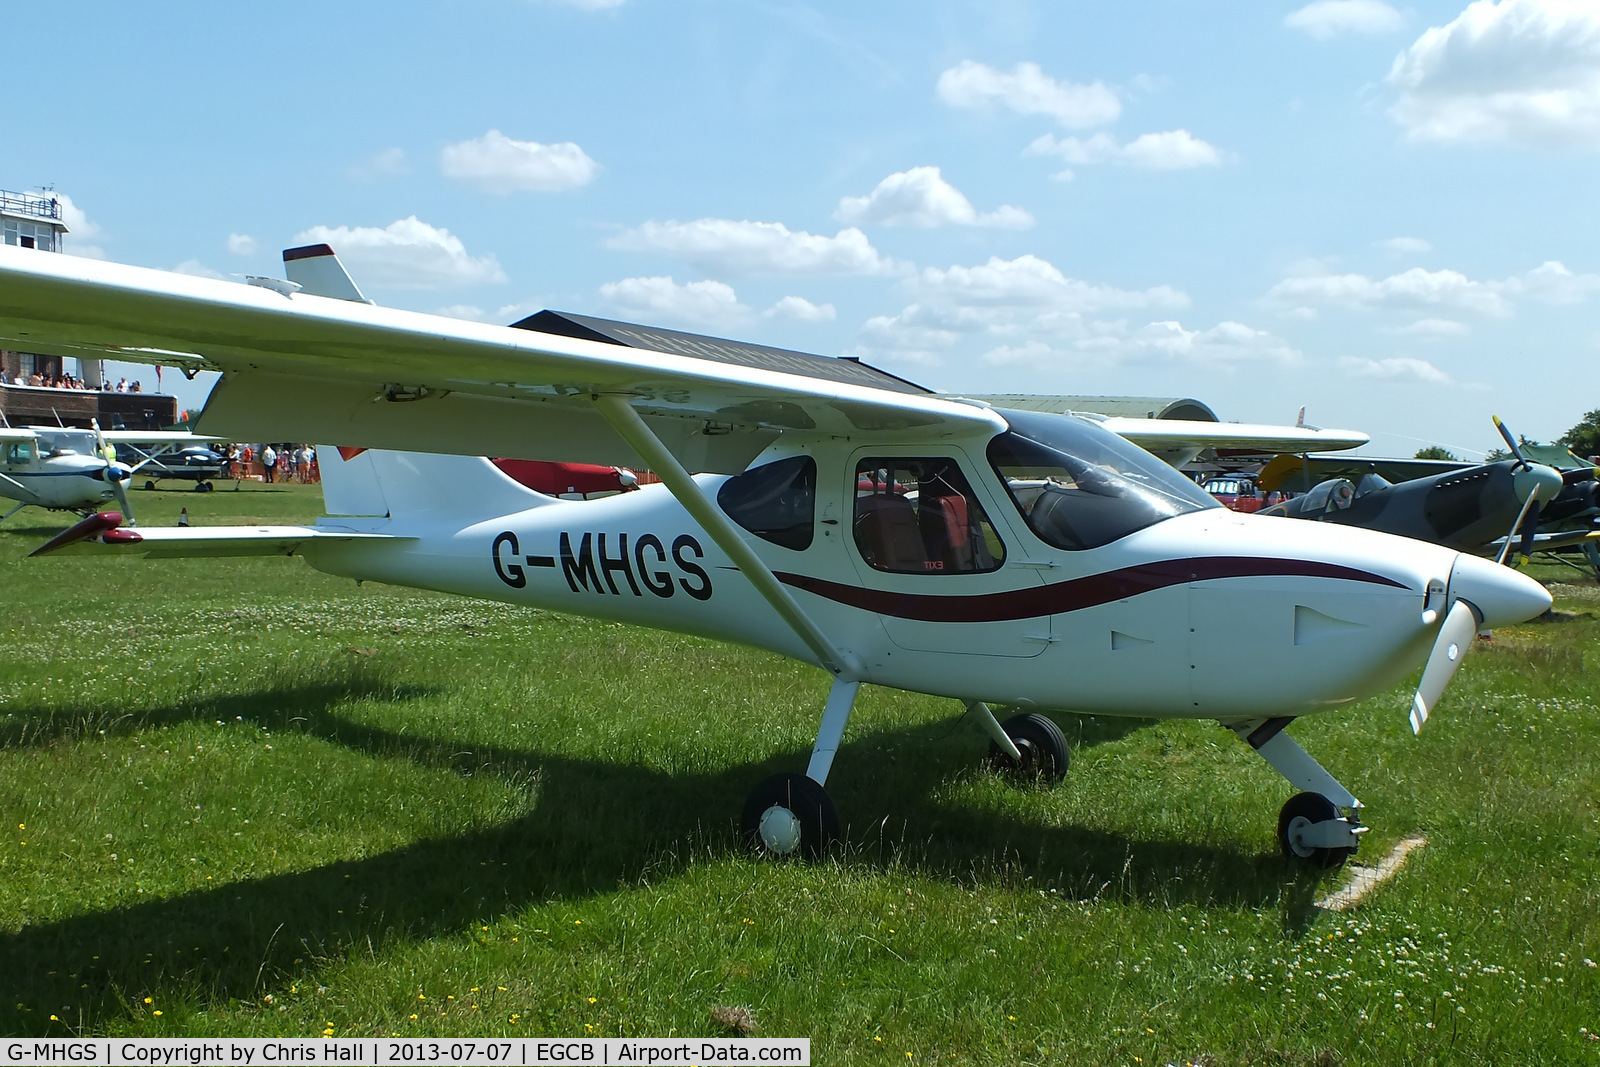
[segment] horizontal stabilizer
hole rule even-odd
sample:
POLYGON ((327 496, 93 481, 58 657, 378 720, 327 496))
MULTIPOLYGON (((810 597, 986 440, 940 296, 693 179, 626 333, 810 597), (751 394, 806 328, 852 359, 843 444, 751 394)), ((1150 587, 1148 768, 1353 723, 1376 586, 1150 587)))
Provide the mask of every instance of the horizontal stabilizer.
POLYGON ((413 540, 386 534, 362 533, 330 527, 280 526, 233 526, 122 529, 122 515, 117 512, 103 512, 92 515, 33 551, 32 556, 57 553, 134 555, 149 558, 296 555, 312 542, 387 541, 413 540))

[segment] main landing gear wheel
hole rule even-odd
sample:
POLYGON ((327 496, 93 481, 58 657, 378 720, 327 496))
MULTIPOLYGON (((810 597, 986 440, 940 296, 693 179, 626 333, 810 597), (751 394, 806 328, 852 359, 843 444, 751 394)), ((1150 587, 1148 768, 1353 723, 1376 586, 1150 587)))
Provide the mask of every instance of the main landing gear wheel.
POLYGON ((147 480, 143 488, 147 491, 154 491, 156 487, 154 480, 147 480))
POLYGON ((1313 865, 1329 869, 1341 866, 1357 850, 1353 847, 1313 846, 1303 839, 1306 832, 1317 824, 1339 819, 1338 812, 1334 804, 1324 796, 1314 793, 1301 793, 1292 797, 1281 809, 1278 824, 1278 841, 1285 856, 1309 861, 1313 865))
POLYGON ((1014 715, 1000 725, 1022 755, 1020 764, 991 740, 989 752, 990 764, 996 771, 1013 774, 1026 778, 1054 782, 1065 776, 1071 759, 1067 742, 1059 727, 1047 717, 1031 713, 1014 715))
POLYGON ((783 856, 800 854, 813 859, 823 857, 831 842, 839 838, 839 820, 837 812, 824 787, 804 774, 788 772, 774 775, 757 785, 748 796, 741 819, 741 828, 748 846, 758 854, 783 856))

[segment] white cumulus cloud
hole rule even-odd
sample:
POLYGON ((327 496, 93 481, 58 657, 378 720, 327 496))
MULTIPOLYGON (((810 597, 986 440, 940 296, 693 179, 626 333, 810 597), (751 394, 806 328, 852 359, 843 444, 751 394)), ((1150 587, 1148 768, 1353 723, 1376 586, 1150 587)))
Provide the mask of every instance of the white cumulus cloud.
POLYGON ((1600 5, 1588 0, 1476 0, 1449 24, 1429 29, 1395 60, 1387 79, 1399 95, 1390 113, 1414 141, 1502 142, 1551 147, 1600 147, 1600 5))
POLYGON ((1428 361, 1409 357, 1399 357, 1375 360, 1362 357, 1346 356, 1338 360, 1339 369, 1353 376, 1396 382, 1414 382, 1443 385, 1451 383, 1452 378, 1428 361))
POLYGON ((1294 365, 1302 361, 1302 353, 1272 333, 1228 320, 1207 329, 1192 329, 1175 320, 1159 320, 1134 328, 1124 321, 1094 322, 1079 336, 1001 344, 982 354, 980 361, 991 366, 1028 366, 1042 369, 1087 361, 1100 365, 1114 363, 1131 366, 1183 366, 1222 370, 1294 365))
POLYGON ((1308 275, 1288 278, 1275 285, 1268 293, 1269 299, 1299 306, 1310 304, 1330 304, 1363 309, 1410 309, 1436 307, 1450 307, 1492 315, 1508 315, 1512 309, 1497 285, 1472 280, 1459 272, 1451 270, 1428 271, 1421 268, 1412 269, 1379 280, 1357 273, 1308 275))
POLYGON ((915 299, 897 314, 876 316, 866 323, 858 340, 867 352, 918 364, 936 364, 968 339, 987 345, 995 362, 1014 362, 1042 351, 1068 350, 1105 330, 1126 330, 1122 325, 1097 322, 1092 317, 1103 312, 1183 308, 1190 302, 1186 294, 1167 285, 1131 291, 1068 277, 1048 261, 1032 254, 1006 260, 995 257, 980 265, 926 269, 903 284, 915 299))
POLYGON ((834 321, 838 315, 832 303, 816 304, 802 297, 790 295, 781 298, 763 312, 763 316, 770 318, 809 323, 834 321))
POLYGON ((708 218, 687 222, 649 222, 619 234, 607 241, 608 247, 624 250, 664 252, 679 255, 706 273, 887 275, 900 272, 901 266, 878 252, 860 229, 850 227, 831 237, 790 230, 781 223, 708 218))
POLYGON ((107 254, 95 241, 106 236, 106 232, 83 212, 66 193, 52 192, 48 194, 59 201, 62 211, 62 220, 68 231, 62 242, 62 252, 86 258, 105 259, 107 254))
POLYGON ((605 283, 600 288, 600 297, 625 315, 648 320, 668 320, 700 326, 718 326, 748 318, 751 309, 739 302, 733 288, 721 281, 705 280, 679 284, 670 276, 628 278, 617 282, 605 283))
POLYGON ((834 217, 845 223, 921 227, 928 228, 949 225, 984 226, 1013 229, 1032 227, 1035 220, 1026 210, 1007 205, 988 213, 979 213, 963 194, 943 178, 939 166, 921 166, 887 176, 867 196, 842 198, 834 217))
POLYGON ((1377 34, 1397 31, 1403 27, 1404 21, 1399 11, 1381 0, 1314 0, 1316 1, 1292 12, 1283 19, 1286 27, 1304 32, 1318 39, 1326 39, 1346 33, 1377 34))
POLYGON ((1184 308, 1189 302, 1187 295, 1166 285, 1144 290, 1124 290, 1069 278, 1047 260, 1027 253, 1012 260, 991 257, 986 263, 971 267, 927 268, 916 278, 915 289, 924 301, 934 301, 964 308, 1003 307, 1031 307, 1078 313, 1147 307, 1184 308))
POLYGON ((325 243, 331 245, 362 288, 369 286, 408 289, 430 289, 505 281, 505 275, 494 256, 474 257, 467 253, 461 240, 446 229, 429 225, 410 215, 383 228, 313 226, 295 236, 296 244, 325 243))
MULTIPOLYGON (((1086 138, 1056 136, 1047 132, 1026 147, 1025 155, 1057 155, 1070 164, 1083 165, 1111 162, 1140 168, 1168 170, 1220 165, 1224 161, 1223 153, 1214 146, 1183 129, 1144 134, 1125 144, 1110 134, 1102 132, 1086 138)), ((1060 177, 1071 177, 1070 171, 1060 177)))
POLYGON ((466 181, 495 194, 525 191, 561 191, 588 184, 598 171, 598 164, 577 144, 570 142, 551 144, 515 140, 506 136, 497 129, 491 129, 481 137, 446 145, 441 154, 441 169, 446 176, 466 181))
POLYGON ((98 225, 91 221, 83 210, 74 203, 69 195, 59 192, 45 194, 54 197, 60 204, 62 211, 62 221, 72 236, 82 239, 91 239, 104 236, 104 232, 98 225))
POLYGON ((1068 128, 1084 128, 1112 122, 1121 114, 1121 104, 1115 92, 1099 81, 1085 85, 1057 80, 1045 74, 1035 62, 1021 62, 1008 73, 972 60, 965 60, 940 74, 936 92, 950 106, 978 109, 999 105, 1023 115, 1041 114, 1049 116, 1068 128))
POLYGON ((258 249, 258 243, 253 236, 242 234, 230 234, 226 241, 226 247, 228 252, 233 255, 247 257, 255 254, 258 249))
POLYGON ((409 166, 405 152, 396 146, 381 151, 353 166, 347 172, 351 179, 364 183, 371 183, 387 177, 409 173, 409 166))
POLYGON ((1399 254, 1419 254, 1431 251, 1433 246, 1428 241, 1418 238, 1401 236, 1385 240, 1380 243, 1382 247, 1389 251, 1399 254))
POLYGON ((1259 366, 1263 364, 1288 365, 1301 361, 1301 353, 1273 334, 1235 321, 1224 321, 1208 329, 1187 329, 1176 319, 1151 322, 1136 330, 1125 332, 1116 324, 1100 328, 1093 337, 1080 341, 1074 346, 1078 351, 1129 363, 1183 363, 1207 367, 1259 366))
POLYGON ((1548 261, 1522 275, 1509 279, 1504 284, 1507 292, 1513 295, 1527 295, 1548 304, 1573 304, 1582 302, 1600 290, 1600 275, 1575 273, 1558 261, 1548 261))
POLYGON ((1420 319, 1391 331, 1396 334, 1430 340, 1439 340, 1467 336, 1471 330, 1464 324, 1454 320, 1430 317, 1420 319))
POLYGON ((1476 281, 1457 271, 1414 268, 1379 280, 1359 273, 1334 274, 1314 271, 1284 279, 1268 291, 1267 299, 1291 306, 1332 305, 1365 310, 1406 310, 1448 308, 1496 316, 1512 315, 1517 298, 1526 298, 1549 304, 1576 304, 1600 293, 1600 274, 1574 272, 1558 261, 1548 261, 1529 271, 1503 279, 1476 281))

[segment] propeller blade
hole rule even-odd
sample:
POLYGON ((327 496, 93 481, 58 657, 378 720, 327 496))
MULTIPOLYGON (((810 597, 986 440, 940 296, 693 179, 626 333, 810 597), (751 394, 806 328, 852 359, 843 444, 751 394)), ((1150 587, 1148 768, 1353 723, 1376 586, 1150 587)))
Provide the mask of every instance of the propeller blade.
POLYGON ((1415 696, 1410 714, 1410 722, 1414 733, 1418 733, 1458 668, 1463 657, 1477 631, 1478 621, 1471 607, 1465 601, 1457 600, 1447 614, 1431 651, 1415 696))
MULTIPOLYGON (((1529 494, 1512 525, 1496 558, 1496 563, 1504 563, 1512 544, 1515 535, 1524 522, 1533 506, 1537 501, 1540 495, 1539 488, 1536 484, 1529 494)), ((1537 521, 1534 525, 1535 532, 1537 527, 1537 521)))
POLYGON ((133 514, 126 490, 127 479, 113 481, 112 485, 116 496, 128 525, 136 525, 136 520, 133 514))
POLYGON ((1510 451, 1520 465, 1525 468, 1530 466, 1523 456, 1516 442, 1510 432, 1498 416, 1491 416, 1496 428, 1507 444, 1510 451))
POLYGON ((1531 514, 1522 522, 1521 536, 1518 551, 1524 562, 1529 560, 1534 549, 1535 542, 1540 526, 1537 514, 1531 514))

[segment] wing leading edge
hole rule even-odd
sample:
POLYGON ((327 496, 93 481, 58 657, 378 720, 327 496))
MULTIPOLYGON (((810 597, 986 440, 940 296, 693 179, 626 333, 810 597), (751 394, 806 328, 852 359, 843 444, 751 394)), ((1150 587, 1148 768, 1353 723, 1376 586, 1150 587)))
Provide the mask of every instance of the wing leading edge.
POLYGON ((0 346, 72 356, 173 363, 219 370, 224 376, 200 421, 200 430, 236 440, 294 438, 436 452, 628 464, 639 458, 594 410, 591 397, 623 394, 668 447, 693 469, 734 473, 784 431, 889 438, 902 431, 972 434, 1002 427, 1001 419, 983 406, 669 353, 374 306, 6 246, 0 248, 0 346))

